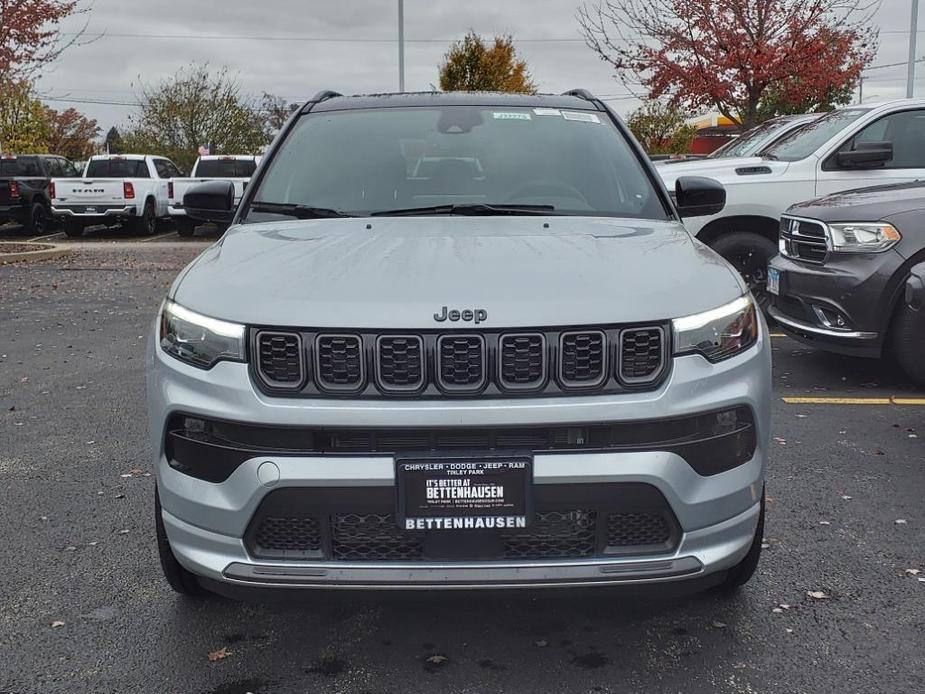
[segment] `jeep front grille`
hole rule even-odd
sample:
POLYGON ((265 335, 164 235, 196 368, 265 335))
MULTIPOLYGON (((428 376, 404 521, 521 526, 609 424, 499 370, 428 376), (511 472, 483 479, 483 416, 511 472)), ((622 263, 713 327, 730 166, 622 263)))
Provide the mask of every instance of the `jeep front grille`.
POLYGON ((666 324, 512 331, 435 332, 321 331, 306 329, 254 328, 251 334, 252 370, 257 387, 268 394, 283 396, 358 398, 407 397, 425 398, 578 395, 590 393, 608 394, 657 387, 667 375, 671 365, 670 332, 666 324))

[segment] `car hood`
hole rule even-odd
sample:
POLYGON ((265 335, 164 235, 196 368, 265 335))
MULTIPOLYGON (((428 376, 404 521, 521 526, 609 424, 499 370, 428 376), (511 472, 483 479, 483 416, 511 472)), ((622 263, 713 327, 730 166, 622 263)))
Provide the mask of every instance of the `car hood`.
POLYGON ((896 215, 911 212, 925 210, 925 182, 916 182, 895 184, 845 191, 799 203, 790 207, 785 213, 829 222, 850 222, 877 221, 896 215))
POLYGON ((743 293, 738 277, 725 262, 676 223, 590 217, 482 217, 462 216, 336 219, 248 224, 235 227, 189 266, 170 291, 175 301, 202 314, 249 324, 312 327, 427 329, 441 327, 466 328, 466 323, 435 322, 434 315, 448 310, 484 310, 488 314, 481 327, 535 327, 663 320, 711 309, 730 301, 743 293))
POLYGON ((713 178, 727 184, 751 181, 758 182, 767 177, 784 173, 789 166, 788 162, 770 160, 762 157, 742 157, 733 158, 703 159, 658 166, 656 168, 669 190, 673 190, 676 179, 682 176, 701 176, 713 178))

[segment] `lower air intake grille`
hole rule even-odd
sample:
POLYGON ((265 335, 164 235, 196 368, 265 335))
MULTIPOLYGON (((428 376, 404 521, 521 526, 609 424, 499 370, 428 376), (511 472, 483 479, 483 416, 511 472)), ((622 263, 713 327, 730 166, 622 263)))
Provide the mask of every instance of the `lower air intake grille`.
POLYGON ((412 560, 421 558, 422 548, 419 534, 403 532, 397 526, 395 517, 391 514, 379 514, 375 513, 359 514, 352 513, 334 516, 332 523, 332 546, 334 559, 350 561, 378 560, 383 561, 412 560))
POLYGON ((652 545, 661 545, 667 543, 671 540, 672 530, 668 521, 663 515, 656 513, 618 513, 608 515, 607 528, 607 546, 612 547, 634 547, 652 545))
POLYGON ((378 339, 377 356, 378 381, 383 390, 399 392, 404 391, 416 391, 424 385, 424 351, 423 340, 416 336, 383 336, 378 339))
POLYGON ((276 388, 290 388, 295 389, 301 387, 304 377, 304 363, 300 335, 293 333, 273 332, 265 331, 257 334, 257 366, 260 376, 268 386, 276 388))
POLYGON ((541 333, 503 335, 500 339, 500 382, 504 388, 514 390, 538 387, 545 382, 546 372, 545 355, 546 357, 545 338, 541 333))
POLYGON ((623 330, 620 336, 620 380, 627 384, 639 384, 651 382, 659 377, 664 363, 664 334, 662 329, 658 327, 623 330))
POLYGON ((596 512, 583 510, 555 511, 537 513, 533 523, 529 527, 527 533, 506 534, 504 538, 505 549, 504 558, 540 559, 584 557, 594 556, 595 550, 596 512))
POLYGON ((438 364, 438 376, 440 384, 444 389, 451 391, 477 391, 484 385, 487 377, 484 338, 479 335, 444 335, 437 340, 438 364))
POLYGON ((600 385, 606 376, 605 366, 606 356, 606 339, 604 333, 600 331, 591 331, 587 332, 571 332, 563 333, 560 339, 560 353, 559 374, 562 384, 567 387, 594 387, 600 385))
POLYGON ((317 338, 316 351, 316 371, 319 384, 323 389, 350 391, 358 390, 364 383, 364 358, 361 337, 354 335, 321 335, 317 338))
POLYGON ((321 531, 318 519, 314 517, 268 517, 263 519, 258 528, 254 539, 259 556, 267 557, 274 556, 284 557, 291 556, 296 553, 319 553, 322 548, 321 531))

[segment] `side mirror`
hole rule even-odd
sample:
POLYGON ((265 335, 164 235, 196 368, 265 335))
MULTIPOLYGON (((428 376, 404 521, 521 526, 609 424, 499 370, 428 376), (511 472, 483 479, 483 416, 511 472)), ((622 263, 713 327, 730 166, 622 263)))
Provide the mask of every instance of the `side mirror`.
POLYGON ((919 312, 925 305, 925 263, 920 263, 912 268, 910 276, 906 282, 905 291, 905 303, 912 309, 919 312))
POLYGON ((208 181, 191 187, 183 198, 183 205, 189 217, 194 220, 204 222, 230 223, 234 215, 234 200, 235 194, 233 182, 227 181, 208 181))
POLYGON ((858 143, 855 149, 840 151, 836 153, 836 162, 839 168, 850 169, 864 169, 881 167, 893 158, 893 142, 883 141, 881 142, 870 142, 858 143))
POLYGON ((679 215, 684 218, 715 215, 724 208, 726 200, 726 191, 722 184, 714 179, 696 176, 681 176, 675 182, 675 202, 679 215))

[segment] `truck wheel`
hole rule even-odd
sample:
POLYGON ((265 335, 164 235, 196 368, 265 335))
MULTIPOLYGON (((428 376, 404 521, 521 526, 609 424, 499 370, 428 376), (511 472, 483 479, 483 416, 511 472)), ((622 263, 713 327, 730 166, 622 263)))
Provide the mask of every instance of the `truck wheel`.
POLYGON ((67 236, 73 238, 79 238, 83 236, 84 230, 83 224, 77 221, 66 219, 63 224, 64 231, 67 236))
POLYGON ((163 574, 167 582, 175 592, 191 597, 203 597, 209 594, 199 583, 195 575, 183 567, 177 560, 172 552, 163 522, 161 505, 157 488, 155 486, 155 526, 158 551, 163 574))
POLYGON ((157 217, 154 202, 149 199, 145 204, 141 216, 132 220, 133 231, 138 235, 150 236, 157 232, 157 217))
POLYGON ((896 310, 891 327, 891 341, 893 354, 902 369, 915 384, 920 387, 925 387, 925 353, 921 350, 925 342, 925 311, 917 311, 905 305, 900 305, 896 310))
POLYGON ((770 298, 767 291, 767 268, 769 260, 778 253, 778 247, 773 241, 756 233, 748 232, 732 232, 719 237, 710 244, 711 248, 733 265, 745 281, 762 311, 766 310, 770 298))
POLYGON ((762 550, 765 519, 765 498, 763 490, 760 505, 760 512, 755 534, 753 541, 746 556, 737 564, 727 571, 727 575, 720 588, 727 592, 733 592, 748 582, 756 572, 762 550))
POLYGON ((29 217, 26 221, 25 227, 28 233, 37 235, 41 235, 47 232, 51 222, 50 216, 45 206, 40 203, 36 203, 31 206, 29 217))
POLYGON ((175 227, 179 236, 184 237, 192 237, 195 231, 196 225, 194 221, 188 218, 182 217, 176 217, 174 220, 175 227))

